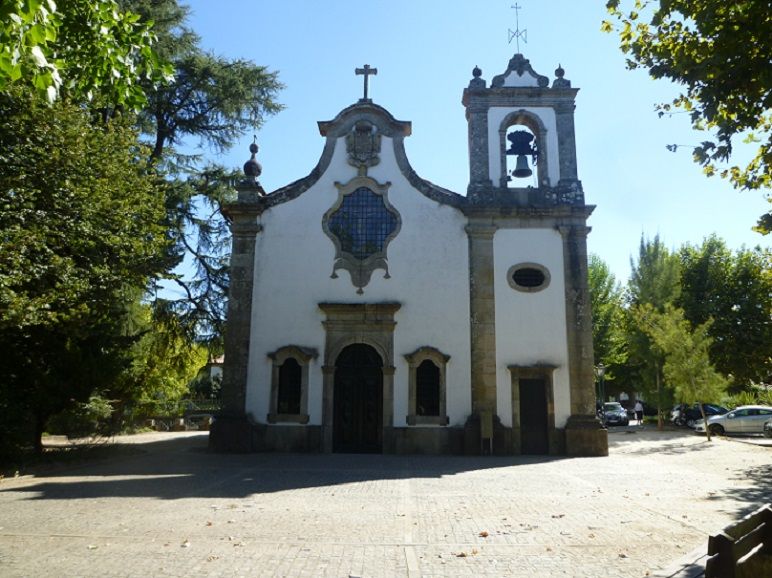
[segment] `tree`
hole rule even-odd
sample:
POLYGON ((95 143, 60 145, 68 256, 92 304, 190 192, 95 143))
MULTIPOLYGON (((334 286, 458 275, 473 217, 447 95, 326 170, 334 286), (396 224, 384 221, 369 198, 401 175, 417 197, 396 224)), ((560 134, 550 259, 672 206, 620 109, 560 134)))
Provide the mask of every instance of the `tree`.
POLYGON ((623 308, 624 298, 623 291, 605 262, 596 255, 592 254, 589 259, 588 268, 588 279, 593 315, 593 338, 594 362, 596 366, 602 362, 607 369, 605 379, 614 380, 615 368, 625 362, 627 355, 623 328, 625 312, 623 308))
POLYGON ((174 81, 164 85, 142 82, 149 100, 140 113, 140 128, 151 140, 151 161, 166 174, 170 233, 178 263, 186 259, 194 268, 193 277, 172 273, 168 276, 184 294, 180 299, 165 298, 156 302, 157 306, 179 316, 188 328, 191 338, 203 339, 217 346, 222 334, 228 285, 229 228, 220 211, 220 204, 231 197, 235 172, 222 167, 203 163, 200 157, 180 154, 175 147, 191 138, 216 151, 225 150, 248 131, 259 128, 265 117, 282 109, 275 99, 282 86, 275 72, 246 60, 229 60, 204 51, 200 48, 200 38, 185 24, 190 9, 174 0, 121 0, 121 6, 140 15, 142 22, 153 22, 153 30, 158 39, 155 49, 163 60, 171 63, 174 69, 174 81))
POLYGON ((663 372, 668 385, 673 390, 676 400, 691 405, 697 403, 700 407, 709 442, 711 438, 703 405, 707 402, 718 402, 726 387, 726 379, 710 365, 709 352, 711 341, 708 332, 712 320, 693 328, 685 317, 682 309, 676 308, 669 304, 665 306, 663 311, 657 311, 650 303, 635 308, 634 313, 640 327, 649 335, 659 351, 663 354, 665 360, 663 372))
MULTIPOLYGON (((48 417, 77 401, 85 401, 93 391, 116 377, 128 361, 126 353, 134 338, 123 331, 127 303, 169 265, 164 200, 159 193, 157 180, 147 165, 147 151, 139 145, 131 117, 116 118, 105 124, 95 120, 82 107, 62 101, 49 105, 35 96, 15 89, 0 95, 0 351, 0 405, 3 415, 23 420, 31 416, 34 443, 40 451, 40 438, 48 417)), ((4 418, 1 428, 12 426, 4 418)))
MULTIPOLYGON (((768 0, 743 0, 728 2, 721 0, 633 0, 630 12, 623 11, 620 0, 607 0, 607 10, 617 22, 622 51, 627 55, 627 65, 629 69, 645 68, 654 79, 667 78, 685 88, 672 102, 657 105, 661 116, 677 108, 689 114, 694 129, 710 131, 714 134, 694 149, 694 158, 709 176, 718 173, 739 189, 766 190, 772 185, 772 70, 768 57, 772 52, 772 15, 768 0), (746 165, 717 169, 717 164, 730 161, 737 139, 758 143, 756 154, 746 165)), ((772 230, 772 211, 759 220, 759 230, 766 233, 772 230)), ((611 31, 616 27, 606 20, 602 30, 611 31)))
POLYGON ((115 0, 69 0, 58 5, 52 0, 4 0, 0 6, 0 93, 12 86, 22 86, 33 90, 51 102, 61 94, 71 99, 97 100, 101 105, 137 107, 145 103, 144 87, 136 81, 143 78, 145 83, 156 84, 168 78, 170 70, 161 64, 152 48, 154 38, 148 23, 140 23, 137 15, 119 9, 115 0))
MULTIPOLYGON (((631 310, 637 307, 648 305, 661 312, 676 300, 680 293, 680 264, 677 256, 669 252, 657 235, 652 241, 641 237, 637 264, 631 259, 632 272, 628 287, 627 301, 631 310)), ((663 427, 663 419, 662 415, 665 401, 662 383, 663 354, 651 340, 650 336, 640 325, 636 316, 632 315, 628 317, 626 326, 630 369, 637 374, 645 392, 654 383, 657 400, 659 418, 658 422, 659 428, 663 427)))
POLYGON ((772 372, 772 305, 769 297, 772 293, 772 257, 769 250, 755 249, 742 249, 733 253, 720 238, 711 235, 699 247, 685 246, 679 251, 682 273, 682 289, 678 304, 684 311, 686 317, 694 327, 713 319, 709 334, 713 341, 710 350, 711 360, 717 370, 731 379, 733 389, 738 390, 748 387, 752 382, 759 383, 768 380, 772 372))
POLYGON ((205 347, 198 345, 191 346, 177 316, 171 316, 161 319, 149 304, 133 301, 130 306, 125 326, 126 335, 137 336, 127 353, 130 362, 116 379, 100 392, 113 402, 113 421, 119 421, 129 412, 141 415, 167 415, 169 406, 173 406, 189 392, 188 386, 208 360, 208 353, 205 347))

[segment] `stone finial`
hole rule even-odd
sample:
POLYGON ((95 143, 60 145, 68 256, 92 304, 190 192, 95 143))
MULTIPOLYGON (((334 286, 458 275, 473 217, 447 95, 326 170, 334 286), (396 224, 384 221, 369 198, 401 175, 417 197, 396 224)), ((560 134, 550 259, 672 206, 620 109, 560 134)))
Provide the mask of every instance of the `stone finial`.
POLYGON ((257 178, 261 175, 262 169, 260 164, 256 159, 256 155, 259 149, 258 145, 256 143, 256 136, 254 141, 249 148, 252 157, 243 165, 243 171, 248 180, 257 183, 257 178))
POLYGON ((556 78, 552 84, 552 88, 570 88, 571 84, 570 80, 564 78, 565 72, 560 63, 555 71, 556 78))
POLYGON ((469 84, 469 89, 482 89, 486 88, 486 81, 481 78, 482 70, 477 66, 475 66, 472 72, 473 78, 469 84))

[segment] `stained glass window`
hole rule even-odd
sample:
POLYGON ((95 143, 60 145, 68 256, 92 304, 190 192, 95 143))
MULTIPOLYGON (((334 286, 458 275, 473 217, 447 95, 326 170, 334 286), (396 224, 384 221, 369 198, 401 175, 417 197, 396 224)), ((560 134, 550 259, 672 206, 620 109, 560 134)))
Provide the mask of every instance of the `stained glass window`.
POLYGON ((328 226, 331 233, 336 236, 341 246, 342 251, 350 254, 357 259, 363 260, 376 253, 383 251, 386 239, 396 230, 398 222, 396 215, 389 211, 384 202, 383 198, 366 187, 360 187, 350 194, 345 196, 340 207, 330 215, 328 226))

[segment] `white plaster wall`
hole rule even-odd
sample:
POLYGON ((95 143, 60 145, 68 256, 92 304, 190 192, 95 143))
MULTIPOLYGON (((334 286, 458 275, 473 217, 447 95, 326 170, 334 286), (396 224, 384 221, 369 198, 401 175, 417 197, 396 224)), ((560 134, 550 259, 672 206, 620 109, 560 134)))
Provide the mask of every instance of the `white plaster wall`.
POLYGON ((559 154, 555 110, 549 107, 525 107, 513 106, 511 107, 491 107, 488 112, 489 169, 490 179, 497 187, 501 174, 501 156, 499 131, 502 123, 507 115, 514 111, 523 110, 530 112, 540 118, 546 129, 547 145, 547 155, 549 166, 548 178, 551 186, 556 186, 559 180, 559 154))
POLYGON ((520 75, 515 71, 513 71, 505 77, 503 86, 508 87, 538 87, 538 79, 528 73, 520 75))
POLYGON ((401 215, 401 230, 387 248, 390 279, 384 279, 384 270, 375 270, 362 295, 358 295, 347 270, 338 269, 338 279, 330 279, 335 253, 333 243, 322 230, 322 217, 339 197, 334 182, 346 183, 356 175, 356 169, 346 163, 345 141, 339 138, 330 166, 313 187, 295 199, 267 210, 261 218, 263 232, 258 235, 255 259, 255 279, 252 310, 252 336, 248 374, 247 409, 258 422, 265 422, 269 407, 271 364, 267 354, 289 344, 316 348, 320 356, 310 365, 308 407, 311 424, 322 424, 322 372, 325 344, 324 315, 316 305, 322 302, 363 303, 394 301, 403 304, 395 316, 397 324, 394 335, 394 426, 405 426, 408 412, 408 365, 403 356, 424 345, 433 346, 451 357, 447 367, 447 410, 451 425, 462 425, 471 408, 470 377, 468 244, 464 228, 466 220, 459 211, 432 201, 414 189, 398 170, 391 139, 383 137, 381 163, 369 169, 369 176, 381 183, 391 182, 387 199, 401 215))
POLYGON ((563 427, 570 413, 570 400, 565 306, 562 239, 558 231, 550 229, 500 229, 494 235, 494 275, 497 381, 497 411, 504 425, 512 426, 512 401, 510 365, 548 364, 557 366, 553 376, 556 427, 563 427), (551 278, 549 286, 541 291, 530 293, 515 290, 508 284, 507 271, 514 265, 526 262, 539 264, 548 269, 551 278))

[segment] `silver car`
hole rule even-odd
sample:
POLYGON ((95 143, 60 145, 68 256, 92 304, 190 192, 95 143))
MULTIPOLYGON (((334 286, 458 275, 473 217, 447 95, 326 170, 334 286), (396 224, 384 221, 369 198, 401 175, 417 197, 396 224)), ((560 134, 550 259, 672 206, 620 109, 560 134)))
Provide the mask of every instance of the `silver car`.
MULTIPOLYGON (((764 423, 768 420, 772 419, 772 407, 768 406, 748 405, 750 406, 741 406, 723 415, 716 415, 708 418, 708 427, 713 435, 721 435, 725 433, 752 433, 759 434, 763 433, 764 423)), ((699 419, 694 430, 699 433, 705 433, 705 426, 703 421, 699 419)))

